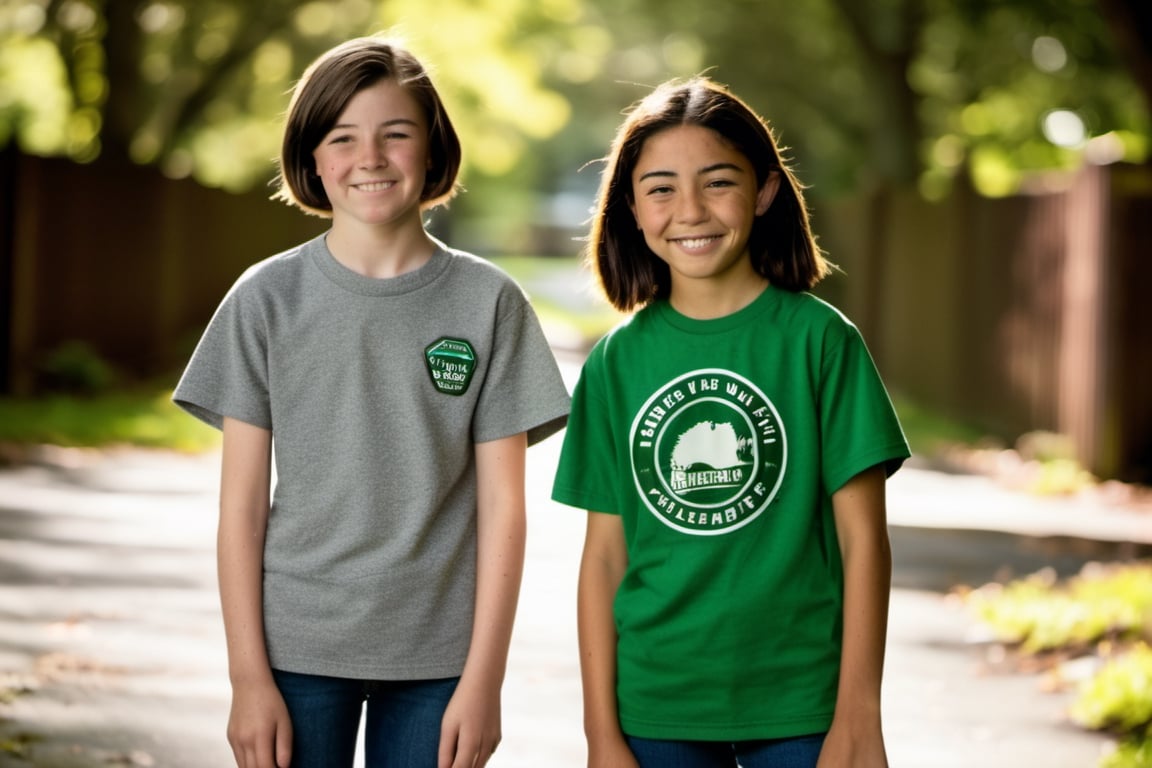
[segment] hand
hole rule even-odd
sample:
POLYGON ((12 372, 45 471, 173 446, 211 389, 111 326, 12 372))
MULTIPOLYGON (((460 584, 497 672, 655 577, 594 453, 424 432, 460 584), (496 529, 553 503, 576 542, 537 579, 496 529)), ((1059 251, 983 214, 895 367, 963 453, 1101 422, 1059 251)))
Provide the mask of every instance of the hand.
POLYGON ((238 768, 288 768, 291 760, 292 728, 287 708, 279 691, 271 681, 266 684, 235 686, 227 732, 238 768))
POLYGON ((879 724, 868 727, 858 727, 838 723, 835 719, 825 739, 816 768, 888 768, 888 764, 883 737, 879 724))
POLYGON ((616 738, 609 740, 598 740, 594 743, 589 741, 587 768, 639 768, 639 764, 629 748, 625 740, 621 738, 616 738))
POLYGON ((482 768, 490 759, 502 737, 500 691, 499 686, 477 684, 464 675, 460 681, 454 694, 448 704, 442 721, 438 764, 439 768, 482 768))

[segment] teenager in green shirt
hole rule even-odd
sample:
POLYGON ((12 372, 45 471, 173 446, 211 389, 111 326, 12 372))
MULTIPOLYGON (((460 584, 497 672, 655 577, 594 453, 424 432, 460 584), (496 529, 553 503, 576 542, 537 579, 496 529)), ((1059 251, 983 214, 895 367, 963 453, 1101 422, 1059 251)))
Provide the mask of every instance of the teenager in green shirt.
POLYGON ((593 348, 577 385, 553 494, 557 501, 590 510, 577 601, 589 766, 774 766, 886 766, 879 702, 891 571, 885 514, 885 480, 908 455, 907 445, 874 364, 855 326, 834 308, 807 292, 830 270, 811 233, 800 184, 782 158, 767 124, 740 99, 704 77, 660 86, 631 111, 617 134, 602 181, 590 240, 591 260, 610 301, 622 311, 639 310, 593 348))

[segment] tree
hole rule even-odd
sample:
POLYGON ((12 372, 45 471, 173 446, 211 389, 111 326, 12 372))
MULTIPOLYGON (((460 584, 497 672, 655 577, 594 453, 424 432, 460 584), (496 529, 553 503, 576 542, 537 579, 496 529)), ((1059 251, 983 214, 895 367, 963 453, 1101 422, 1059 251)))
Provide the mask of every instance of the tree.
POLYGON ((339 40, 400 25, 420 55, 427 51, 439 86, 452 106, 454 118, 475 130, 468 134, 484 148, 472 157, 481 172, 504 172, 522 157, 525 136, 547 136, 567 119, 567 105, 559 96, 540 86, 517 29, 559 27, 569 0, 554 0, 541 8, 527 0, 395 0, 389 3, 366 0, 267 0, 261 3, 216 0, 7 0, 0 16, 0 92, 12 95, 0 98, 0 144, 12 141, 35 154, 64 154, 84 163, 101 155, 158 165, 172 176, 193 176, 207 185, 241 189, 266 180, 278 148, 280 119, 293 81, 312 58, 339 40))
POLYGON ((467 141, 468 186, 484 188, 488 179, 501 180, 523 218, 536 215, 529 198, 537 188, 592 187, 574 170, 604 151, 621 109, 665 78, 705 71, 730 84, 769 117, 800 163, 804 177, 826 193, 913 182, 931 196, 945 195, 955 175, 966 174, 987 194, 1007 194, 1037 170, 1071 167, 1085 159, 1141 159, 1149 154, 1149 98, 1142 98, 1137 82, 1152 94, 1147 4, 1139 0, 876 0, 731 0, 719 7, 690 0, 351 0, 271 0, 258 4, 230 0, 6 0, 0 14, 0 141, 15 140, 29 152, 65 154, 85 162, 102 152, 160 166, 172 176, 192 175, 206 184, 239 189, 266 180, 277 145, 277 122, 291 84, 307 61, 337 40, 399 24, 430 63, 467 141))
POLYGON ((945 195, 955 175, 968 173, 986 194, 1006 194, 1018 188, 1032 172, 1072 167, 1084 160, 1142 159, 1149 153, 1149 111, 1095 3, 1121 4, 1132 14, 1148 14, 1140 0, 818 0, 800 4, 786 0, 729 0, 722 8, 685 0, 623 0, 586 5, 587 17, 612 37, 603 67, 605 81, 646 84, 707 69, 763 111, 793 150, 805 178, 825 192, 914 183, 929 196, 945 195))

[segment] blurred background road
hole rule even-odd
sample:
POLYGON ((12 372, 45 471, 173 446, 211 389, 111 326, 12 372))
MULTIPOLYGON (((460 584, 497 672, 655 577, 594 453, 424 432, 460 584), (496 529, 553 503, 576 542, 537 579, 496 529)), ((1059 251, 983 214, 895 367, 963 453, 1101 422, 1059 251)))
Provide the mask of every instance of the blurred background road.
MULTIPOLYGON (((0 471, 0 747, 0 765, 66 767, 113 765, 220 768, 232 759, 223 736, 230 694, 215 586, 214 547, 218 453, 191 456, 134 450, 98 452, 47 450, 36 463, 0 471)), ((908 768, 948 768, 952 766, 1088 768, 1112 745, 1108 738, 1079 729, 1064 717, 1070 692, 1044 692, 1044 677, 1015 673, 951 588, 1050 565, 1071 573, 1085 560, 1148 553, 1134 542, 1152 540, 1151 516, 1111 509, 1096 540, 1076 528, 1089 512, 1070 503, 1035 501, 983 479, 908 466, 890 481, 891 532, 896 560, 884 704, 891 763, 908 768)), ((530 533, 524 585, 504 696, 505 738, 491 765, 508 768, 582 766, 584 759, 574 613, 575 583, 583 532, 583 515, 547 499, 561 437, 554 436, 529 452, 530 533)), ((563 367, 571 380, 577 366, 570 360, 563 367)))

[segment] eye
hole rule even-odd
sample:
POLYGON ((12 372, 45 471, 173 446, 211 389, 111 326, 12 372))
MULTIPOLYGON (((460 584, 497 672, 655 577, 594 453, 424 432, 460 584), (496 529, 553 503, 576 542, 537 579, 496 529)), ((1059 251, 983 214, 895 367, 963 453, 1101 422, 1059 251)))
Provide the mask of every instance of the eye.
POLYGON ((673 191, 671 185, 658 185, 650 188, 644 193, 649 196, 658 195, 662 195, 669 194, 673 191))
POLYGON ((727 178, 718 178, 708 181, 706 186, 710 188, 723 188, 735 186, 736 182, 727 178))

